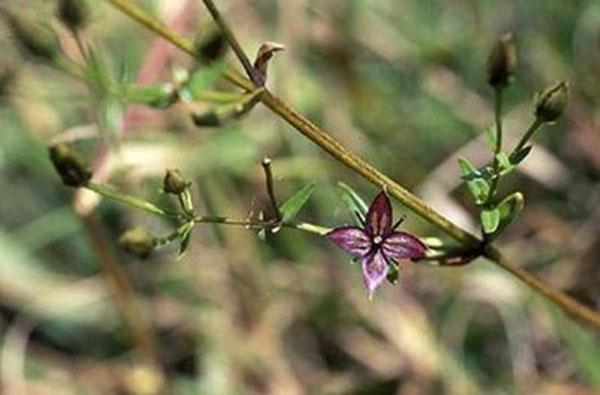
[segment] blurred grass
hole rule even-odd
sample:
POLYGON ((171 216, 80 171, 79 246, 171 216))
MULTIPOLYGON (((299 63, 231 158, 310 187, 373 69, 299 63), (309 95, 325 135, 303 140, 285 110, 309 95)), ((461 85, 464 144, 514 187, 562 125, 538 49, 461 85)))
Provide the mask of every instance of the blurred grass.
MULTIPOLYGON (((121 230, 142 223, 161 235, 169 230, 168 224, 105 201, 93 211, 102 222, 111 253, 127 272, 144 316, 156 336, 167 394, 341 394, 482 393, 591 394, 600 390, 599 344, 597 334, 581 327, 483 260, 463 268, 441 269, 405 264, 397 286, 385 285, 369 304, 356 265, 321 238, 284 230, 263 241, 246 229, 205 225, 194 230, 190 251, 182 261, 176 261, 173 249, 142 262, 121 252, 115 243, 121 230)), ((598 281, 600 155, 592 148, 600 145, 597 65, 600 58, 600 4, 596 1, 428 1, 358 0, 255 2, 231 0, 219 3, 250 54, 266 39, 281 42, 289 49, 273 61, 269 85, 300 110, 395 179, 419 193, 451 218, 470 225, 473 210, 459 185, 456 152, 484 161, 488 155, 478 138, 492 120, 490 95, 483 73, 486 54, 497 34, 513 30, 520 53, 517 80, 507 95, 508 140, 517 138, 531 120, 531 94, 558 79, 569 79, 573 91, 567 117, 539 135, 539 145, 521 174, 502 187, 523 190, 527 202, 524 216, 499 242, 511 257, 592 306, 599 306, 598 281)), ((55 177, 43 148, 53 141, 91 132, 95 136, 76 142, 92 158, 109 143, 108 180, 128 192, 157 200, 163 170, 175 166, 194 179, 193 194, 202 213, 244 218, 267 207, 260 158, 272 156, 277 194, 282 199, 314 180, 318 187, 300 217, 329 227, 352 220, 336 192, 336 183, 343 180, 368 198, 378 192, 332 160, 262 107, 220 129, 195 128, 190 121, 191 107, 179 104, 165 111, 122 108, 112 95, 99 96, 81 83, 18 55, 3 24, 0 28, 1 62, 17 72, 0 106, 0 181, 0 314, 2 393, 60 394, 145 393, 155 377, 144 366, 87 237, 86 226, 72 208, 73 196, 55 177)), ((99 1, 93 3, 92 21, 83 40, 102 49, 110 74, 134 79, 147 66, 151 82, 170 81, 170 63, 188 68, 191 61, 99 1), (149 53, 152 49, 169 60, 161 66, 149 53)), ((143 1, 145 7, 191 37, 210 22, 197 2, 143 1)), ((53 1, 18 1, 51 21, 53 1)), ((407 229, 426 236, 434 230, 408 213, 407 229)), ((68 56, 79 59, 67 32, 59 28, 59 37, 68 56)))

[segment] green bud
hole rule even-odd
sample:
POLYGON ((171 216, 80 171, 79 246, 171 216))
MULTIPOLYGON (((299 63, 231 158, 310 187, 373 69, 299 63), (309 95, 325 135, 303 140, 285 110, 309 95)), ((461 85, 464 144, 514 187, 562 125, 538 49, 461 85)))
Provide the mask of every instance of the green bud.
POLYGON ((541 93, 537 93, 534 101, 535 109, 535 114, 538 119, 546 123, 555 121, 561 116, 566 106, 568 99, 568 86, 566 82, 560 82, 548 88, 541 93))
POLYGON ((49 147, 49 156, 55 168, 65 185, 75 187, 79 187, 87 185, 92 176, 92 173, 85 161, 74 151, 70 144, 64 143, 60 143, 53 146, 49 147))
POLYGON ((180 171, 176 169, 167 170, 163 182, 163 192, 178 195, 183 193, 191 184, 190 180, 186 180, 180 171))
POLYGON ((54 60, 59 51, 59 46, 55 34, 49 25, 41 21, 28 12, 13 12, 5 10, 4 15, 15 40, 26 54, 43 60, 50 61, 54 60))
POLYGON ((85 26, 89 18, 89 8, 85 0, 60 0, 56 11, 56 15, 64 25, 73 30, 77 30, 85 26))
POLYGON ((155 248, 157 241, 156 237, 143 227, 136 227, 123 233, 119 239, 120 246, 126 251, 136 255, 143 259, 147 258, 151 255, 155 248))
POLYGON ((516 49, 511 32, 508 33, 499 38, 489 55, 487 61, 487 80, 489 84, 496 88, 504 88, 510 84, 516 67, 517 59, 516 49))

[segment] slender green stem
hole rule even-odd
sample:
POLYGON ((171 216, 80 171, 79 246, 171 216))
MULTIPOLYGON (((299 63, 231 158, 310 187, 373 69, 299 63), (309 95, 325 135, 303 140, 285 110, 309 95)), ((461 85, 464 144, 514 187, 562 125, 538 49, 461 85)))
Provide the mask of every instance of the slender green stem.
POLYGON ((213 0, 203 0, 204 4, 221 30, 227 41, 229 43, 238 59, 241 63, 246 73, 250 80, 254 81, 254 68, 231 30, 212 1, 213 0))
POLYGON ((529 128, 512 151, 509 157, 513 158, 516 154, 522 150, 527 143, 533 136, 538 129, 542 126, 544 122, 540 119, 536 117, 535 119, 529 128))
POLYGON ((144 200, 122 193, 110 186, 93 183, 89 183, 86 188, 99 194, 107 198, 117 201, 135 208, 137 208, 159 216, 173 218, 180 218, 179 214, 166 209, 164 209, 144 200))
POLYGON ((209 223, 226 225, 241 226, 248 228, 268 228, 285 227, 303 231, 319 235, 324 235, 332 230, 331 229, 317 225, 303 222, 295 223, 282 223, 278 221, 266 221, 244 220, 237 220, 219 216, 198 216, 193 219, 195 223, 209 223))
POLYGON ((494 109, 494 115, 496 134, 496 142, 494 151, 494 155, 492 167, 493 168, 492 173, 494 175, 488 196, 484 205, 484 206, 490 203, 493 199, 496 193, 500 177, 500 163, 498 156, 502 151, 502 142, 503 138, 502 123, 503 88, 494 88, 494 95, 495 104, 494 109))
MULTIPOLYGON (((389 194, 398 199, 417 214, 430 223, 436 226, 468 248, 479 250, 482 242, 478 238, 450 221, 407 190, 374 168, 365 161, 339 143, 335 139, 308 120, 266 89, 260 96, 260 101, 297 130, 350 169, 358 174, 368 181, 387 190, 389 194)), ((512 265, 503 258, 490 252, 486 255, 490 260, 551 300, 563 308, 567 312, 588 323, 600 329, 600 315, 555 288, 516 266, 512 265)), ((193 56, 197 56, 196 50, 190 41, 182 38, 129 1, 125 0, 106 0, 125 14, 171 42, 176 46, 193 56)), ((253 90, 253 83, 232 70, 227 70, 225 76, 229 81, 246 90, 253 90)))

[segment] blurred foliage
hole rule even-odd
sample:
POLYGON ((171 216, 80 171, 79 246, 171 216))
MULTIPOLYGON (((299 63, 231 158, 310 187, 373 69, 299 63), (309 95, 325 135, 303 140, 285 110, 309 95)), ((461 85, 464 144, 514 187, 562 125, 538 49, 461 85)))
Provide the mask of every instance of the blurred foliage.
MULTIPOLYGON (((90 3, 89 21, 80 34, 93 66, 95 84, 87 84, 47 64, 30 62, 15 46, 5 23, 0 24, 0 182, 0 360, 3 394, 90 394, 151 393, 163 384, 167 394, 345 394, 484 393, 591 394, 600 390, 600 345, 597 334, 580 327, 514 280, 482 260, 461 268, 444 269, 404 263, 398 284, 386 286, 368 303, 357 266, 323 239, 285 229, 262 240, 249 229, 204 224, 194 230, 186 257, 177 261, 173 248, 142 262, 118 248, 119 234, 139 224, 160 235, 171 225, 132 210, 65 188, 53 171, 44 147, 60 141, 73 141, 94 163, 96 175, 137 196, 156 201, 165 169, 176 168, 193 177, 192 193, 199 213, 245 218, 269 207, 259 160, 271 156, 277 195, 283 200, 313 182, 316 189, 298 217, 330 227, 355 220, 344 207, 337 183, 342 180, 369 200, 377 192, 260 106, 219 128, 196 128, 190 116, 227 103, 233 96, 210 96, 230 87, 214 78, 222 64, 199 65, 100 1, 90 3), (128 314, 106 272, 106 259, 120 268, 130 283, 158 353, 159 370, 148 368, 128 314), (189 92, 171 106, 171 95, 183 72, 193 72, 189 92)), ((485 81, 485 59, 497 36, 512 30, 519 56, 515 82, 506 93, 506 139, 514 145, 532 119, 532 93, 559 80, 569 80, 572 93, 566 116, 538 136, 538 145, 503 190, 522 190, 528 202, 522 216, 498 242, 509 256, 591 306, 600 306, 599 280, 600 227, 600 131, 600 4, 597 0, 551 1, 334 0, 236 1, 218 2, 250 55, 265 39, 283 43, 287 50, 272 62, 268 86, 322 127, 457 222, 474 229, 476 210, 461 183, 455 158, 466 155, 479 167, 488 159, 484 131, 493 121, 492 93, 485 81)), ((214 28, 199 1, 138 1, 189 38, 214 28)), ((55 18, 56 1, 21 0, 8 2, 53 25, 65 56, 79 64, 84 61, 72 36, 55 18)), ((409 212, 405 228, 425 236, 441 236, 409 212)), ((175 204, 164 195, 162 204, 175 204)))

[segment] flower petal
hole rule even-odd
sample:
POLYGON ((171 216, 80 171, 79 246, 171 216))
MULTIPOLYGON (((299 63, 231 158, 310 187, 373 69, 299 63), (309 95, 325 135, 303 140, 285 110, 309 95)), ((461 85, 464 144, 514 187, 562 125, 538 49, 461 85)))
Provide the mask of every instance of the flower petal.
POLYGON ((349 227, 340 227, 333 230, 326 235, 327 238, 339 247, 351 254, 358 257, 362 257, 368 254, 372 246, 371 240, 368 234, 362 228, 347 226, 349 227))
POLYGON ((406 232, 394 232, 385 238, 381 245, 381 249, 388 259, 415 259, 424 258, 427 248, 425 244, 415 236, 406 232))
POLYGON ((386 193, 383 191, 378 194, 371 204, 366 217, 367 231, 373 236, 383 236, 391 231, 392 221, 392 210, 391 203, 386 193))
POLYGON ((370 299, 376 289, 386 278, 388 270, 388 263, 383 253, 379 248, 362 260, 362 268, 363 280, 368 292, 370 299))

